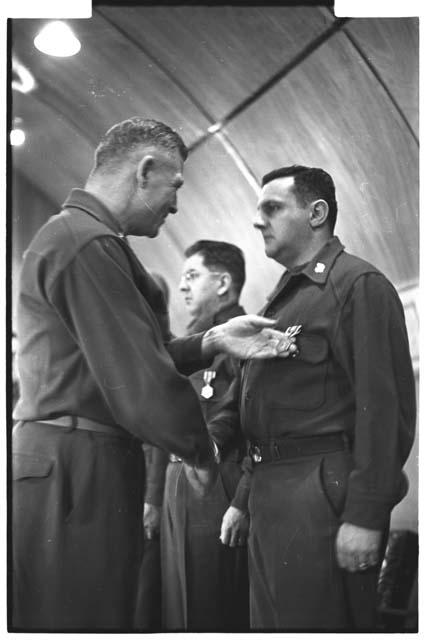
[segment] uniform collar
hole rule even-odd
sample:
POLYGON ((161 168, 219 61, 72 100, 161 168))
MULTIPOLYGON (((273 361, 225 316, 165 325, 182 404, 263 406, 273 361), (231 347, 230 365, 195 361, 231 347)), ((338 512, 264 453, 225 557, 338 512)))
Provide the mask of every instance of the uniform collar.
POLYGON ((334 236, 323 245, 319 252, 307 263, 291 270, 284 271, 279 281, 274 289, 267 298, 268 303, 277 297, 286 287, 291 278, 302 274, 306 276, 314 282, 320 284, 326 282, 329 273, 337 257, 344 249, 344 247, 336 236, 334 236))
POLYGON ((241 315, 245 315, 245 310, 236 302, 221 309, 215 314, 214 319, 214 325, 221 324, 234 317, 241 315))
POLYGON ((326 282, 329 273, 337 257, 344 249, 344 248, 337 236, 333 236, 308 263, 307 262, 299 272, 305 275, 315 282, 320 284, 326 282))
POLYGON ((125 237, 120 224, 106 206, 92 194, 80 188, 73 188, 62 207, 62 209, 71 208, 77 208, 87 213, 98 220, 121 237, 125 237))

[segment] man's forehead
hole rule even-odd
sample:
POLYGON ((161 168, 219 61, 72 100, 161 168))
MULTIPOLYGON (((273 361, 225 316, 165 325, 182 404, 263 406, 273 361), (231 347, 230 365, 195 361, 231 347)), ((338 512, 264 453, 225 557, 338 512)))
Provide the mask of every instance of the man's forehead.
POLYGON ((185 272, 191 269, 196 269, 204 266, 203 263, 203 257, 200 253, 196 253, 192 255, 185 259, 183 266, 183 271, 185 272))
POLYGON ((259 199, 260 202, 272 199, 274 197, 279 199, 284 198, 290 193, 294 184, 294 176, 285 176, 283 177, 277 178, 269 182, 262 187, 261 193, 259 199))

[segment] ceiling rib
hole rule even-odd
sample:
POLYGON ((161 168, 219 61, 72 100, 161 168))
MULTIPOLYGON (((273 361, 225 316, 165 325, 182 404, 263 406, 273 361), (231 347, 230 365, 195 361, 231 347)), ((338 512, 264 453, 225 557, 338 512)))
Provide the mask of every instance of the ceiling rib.
POLYGON ((95 8, 95 12, 99 14, 106 22, 110 24, 112 28, 119 32, 126 40, 131 42, 154 63, 156 67, 164 73, 192 103, 209 122, 213 122, 213 117, 195 97, 184 84, 180 82, 178 78, 153 55, 146 47, 123 28, 107 16, 99 9, 95 8))
MULTIPOLYGON (((342 31, 351 44, 356 50, 368 68, 382 87, 391 101, 394 107, 415 141, 419 148, 419 139, 417 135, 403 111, 377 69, 371 62, 357 40, 345 27, 342 31)), ((334 11, 332 7, 326 7, 321 10, 325 16, 331 14, 334 18, 334 11)))
POLYGON ((128 39, 152 61, 183 93, 210 123, 208 130, 189 146, 189 153, 193 152, 211 136, 216 135, 228 153, 233 159, 248 183, 257 195, 258 189, 258 180, 246 161, 227 137, 221 130, 226 125, 234 118, 240 114, 263 95, 267 91, 276 84, 344 26, 351 19, 347 18, 336 19, 332 25, 316 38, 314 39, 291 60, 257 89, 243 100, 222 119, 218 122, 214 121, 212 116, 202 104, 195 97, 183 83, 166 67, 139 41, 95 7, 101 17, 123 36, 128 39))
MULTIPOLYGON (((208 121, 211 129, 215 126, 215 121, 213 117, 199 101, 195 97, 183 83, 153 55, 150 51, 134 38, 125 30, 97 9, 95 9, 105 21, 141 50, 178 88, 192 103, 198 110, 208 121)), ((220 141, 228 153, 234 160, 240 171, 252 188, 257 194, 257 179, 245 160, 226 136, 219 136, 220 141)), ((196 142, 189 146, 189 154, 197 147, 196 142)), ((207 133, 206 138, 208 138, 211 133, 207 133)), ((198 140, 202 140, 201 136, 198 140)))
POLYGON ((356 50, 364 62, 386 93, 391 102, 417 145, 419 148, 419 140, 418 136, 411 125, 405 114, 401 108, 379 72, 369 59, 368 57, 359 44, 356 38, 345 29, 343 29, 343 32, 351 44, 356 50))
POLYGON ((221 143, 227 152, 232 158, 243 176, 256 194, 257 196, 260 190, 258 179, 240 153, 224 131, 217 131, 214 135, 221 143))
POLYGON ((192 150, 196 148, 200 145, 210 136, 219 131, 238 115, 249 107, 284 77, 297 67, 308 57, 337 32, 351 19, 348 18, 336 19, 332 25, 316 38, 309 43, 291 60, 257 89, 248 96, 223 118, 218 122, 212 125, 206 133, 190 146, 192 150))

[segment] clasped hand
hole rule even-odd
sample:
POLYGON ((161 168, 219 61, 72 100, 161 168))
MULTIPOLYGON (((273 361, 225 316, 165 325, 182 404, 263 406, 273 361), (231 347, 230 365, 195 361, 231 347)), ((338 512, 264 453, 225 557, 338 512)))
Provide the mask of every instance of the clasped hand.
POLYGON ((340 567, 351 572, 364 571, 378 565, 380 557, 379 553, 382 537, 382 532, 361 527, 348 523, 343 523, 338 532, 336 542, 336 548, 337 560, 340 567))

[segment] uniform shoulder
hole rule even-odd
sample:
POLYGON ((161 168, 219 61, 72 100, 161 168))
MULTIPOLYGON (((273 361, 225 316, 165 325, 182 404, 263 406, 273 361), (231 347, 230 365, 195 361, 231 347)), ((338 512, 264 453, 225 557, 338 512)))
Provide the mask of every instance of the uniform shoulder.
POLYGON ((330 278, 338 297, 346 297, 347 294, 360 277, 373 274, 378 277, 378 281, 390 284, 385 275, 376 267, 371 263, 359 257, 342 250, 338 256, 330 272, 330 278))
POLYGON ((28 251, 48 256, 52 253, 61 253, 65 255, 74 255, 88 242, 97 237, 112 236, 116 237, 116 233, 112 231, 105 225, 96 219, 84 212, 77 210, 73 212, 70 210, 65 210, 50 217, 35 236, 29 246, 28 251))
POLYGON ((117 238, 117 234, 96 219, 81 210, 65 210, 50 217, 46 223, 42 226, 33 239, 24 254, 24 268, 28 262, 32 269, 41 269, 45 272, 48 267, 47 280, 47 286, 56 279, 57 275, 65 269, 88 243, 96 239, 111 236, 117 238))

